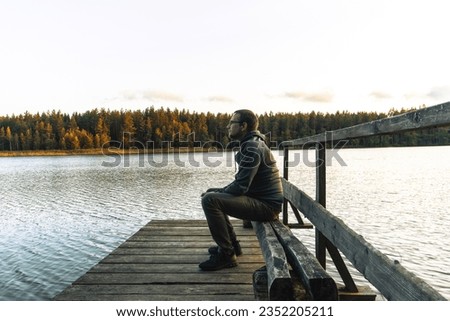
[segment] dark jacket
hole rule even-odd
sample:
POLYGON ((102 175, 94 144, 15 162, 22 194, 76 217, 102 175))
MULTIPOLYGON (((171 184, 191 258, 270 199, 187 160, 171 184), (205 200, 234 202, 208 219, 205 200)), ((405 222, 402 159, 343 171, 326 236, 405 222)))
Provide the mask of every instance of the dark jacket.
POLYGON ((236 195, 245 195, 257 199, 266 203, 276 211, 280 212, 283 201, 283 194, 280 176, 275 160, 269 148, 265 142, 265 137, 258 131, 251 131, 240 142, 240 151, 235 155, 235 160, 238 165, 238 171, 235 176, 235 180, 230 184, 224 188, 224 192, 236 195))

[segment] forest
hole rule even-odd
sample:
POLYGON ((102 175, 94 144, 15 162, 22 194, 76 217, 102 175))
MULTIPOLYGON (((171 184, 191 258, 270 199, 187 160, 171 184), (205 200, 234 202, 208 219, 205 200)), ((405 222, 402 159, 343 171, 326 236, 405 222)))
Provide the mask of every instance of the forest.
MULTIPOLYGON (((143 110, 119 110, 94 109, 81 113, 66 114, 55 110, 41 113, 0 116, 0 151, 82 150, 109 148, 113 147, 127 149, 131 148, 148 149, 191 147, 230 147, 226 127, 232 114, 224 113, 201 113, 175 109, 150 107, 143 110)), ((413 110, 399 110, 391 109, 388 113, 362 112, 352 113, 345 111, 333 113, 310 112, 306 113, 269 113, 259 114, 259 130, 266 135, 271 147, 276 147, 283 141, 312 135, 375 120, 393 116, 413 110)), ((352 140, 345 147, 377 147, 400 146, 450 145, 450 127, 444 127, 352 140)))

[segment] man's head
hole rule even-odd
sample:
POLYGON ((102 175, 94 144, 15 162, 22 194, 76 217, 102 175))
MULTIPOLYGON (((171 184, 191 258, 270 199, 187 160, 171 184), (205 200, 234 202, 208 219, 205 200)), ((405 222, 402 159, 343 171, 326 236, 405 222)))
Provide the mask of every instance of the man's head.
POLYGON ((227 127, 229 132, 229 137, 233 139, 240 139, 244 137, 248 132, 253 131, 258 129, 259 122, 257 117, 252 111, 245 109, 241 109, 243 110, 238 110, 234 112, 227 127))

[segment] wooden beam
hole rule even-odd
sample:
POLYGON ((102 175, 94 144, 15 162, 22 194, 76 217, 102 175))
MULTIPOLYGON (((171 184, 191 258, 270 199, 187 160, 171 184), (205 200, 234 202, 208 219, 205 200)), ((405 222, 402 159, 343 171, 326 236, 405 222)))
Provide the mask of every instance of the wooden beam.
MULTIPOLYGON (((326 149, 324 144, 318 143, 316 145, 316 201, 326 208, 326 149)), ((320 231, 316 229, 315 232, 315 253, 316 257, 324 269, 326 269, 326 239, 320 231)))
POLYGON ((291 231, 278 221, 269 222, 274 229, 277 236, 284 249, 289 263, 292 267, 294 271, 300 279, 307 292, 312 300, 337 300, 338 296, 337 287, 334 281, 322 267, 313 254, 293 235, 291 231))
POLYGON ((379 290, 381 294, 389 300, 419 300, 423 301, 440 300, 447 300, 443 296, 421 279, 405 269, 400 263, 391 260, 385 255, 376 249, 362 237, 349 228, 343 221, 335 216, 305 193, 292 184, 285 180, 282 180, 285 197, 291 201, 324 235, 324 236, 342 252, 358 271, 362 273, 367 280, 379 290))
MULTIPOLYGON (((283 178, 287 180, 289 175, 288 176, 289 165, 288 167, 289 159, 289 148, 284 148, 283 167, 283 178)), ((286 199, 283 199, 282 216, 283 223, 286 225, 288 224, 288 207, 287 205, 288 203, 286 199)))
POLYGON ((261 249, 265 262, 266 262, 267 272, 268 296, 269 300, 292 300, 292 283, 286 257, 284 251, 277 238, 277 237, 270 224, 262 222, 252 221, 252 224, 260 243, 261 249))
POLYGON ((357 125, 332 131, 327 131, 323 133, 316 135, 288 141, 282 142, 280 147, 301 147, 320 142, 325 142, 345 140, 364 137, 369 137, 377 135, 389 134, 411 130, 422 129, 432 127, 437 127, 450 125, 450 102, 446 102, 438 105, 413 111, 399 115, 357 125))
POLYGON ((345 285, 345 292, 357 293, 358 289, 347 267, 338 250, 330 241, 326 239, 326 247, 343 281, 345 285))

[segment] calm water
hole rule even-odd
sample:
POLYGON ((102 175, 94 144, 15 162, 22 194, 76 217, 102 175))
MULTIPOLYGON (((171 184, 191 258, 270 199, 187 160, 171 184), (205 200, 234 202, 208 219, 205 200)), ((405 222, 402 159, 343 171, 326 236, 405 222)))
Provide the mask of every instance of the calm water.
MULTIPOLYGON (((232 163, 232 153, 222 155, 186 154, 174 159, 172 155, 158 155, 154 158, 133 156, 116 166, 112 166, 116 159, 104 156, 31 157, 18 158, 0 158, 0 300, 48 300, 65 288, 151 219, 203 219, 199 195, 208 187, 226 185, 233 177, 235 169, 232 163)), ((337 158, 331 159, 327 171, 327 207, 376 247, 428 282, 450 300, 450 259, 448 253, 450 246, 449 194, 450 168, 450 147, 422 147, 418 148, 399 148, 340 150, 337 158)), ((304 164, 313 160, 313 154, 295 152, 301 161, 290 170, 290 180, 311 195, 315 195, 315 170, 304 164)), ((297 235, 311 248, 313 243, 311 231, 296 231, 297 235)), ((364 280, 356 276, 357 285, 364 280)))

